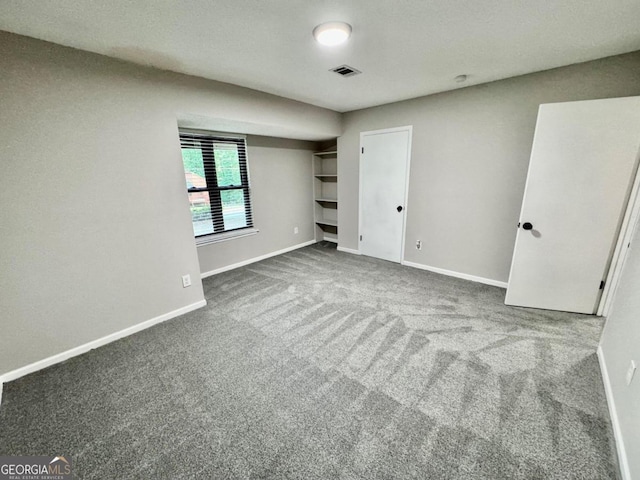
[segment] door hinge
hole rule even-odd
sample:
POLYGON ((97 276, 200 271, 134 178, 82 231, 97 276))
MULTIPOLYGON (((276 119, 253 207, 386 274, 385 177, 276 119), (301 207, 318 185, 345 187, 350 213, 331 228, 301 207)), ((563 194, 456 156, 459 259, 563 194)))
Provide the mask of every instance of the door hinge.
POLYGON ((361 234, 359 238, 360 238, 360 241, 362 241, 362 237, 363 238, 361 234))
POLYGON ((364 153, 364 149, 362 146, 361 151, 362 155, 364 153))
POLYGON ((605 281, 604 280, 600 282, 600 284, 599 289, 601 290, 603 289, 605 285, 605 281))

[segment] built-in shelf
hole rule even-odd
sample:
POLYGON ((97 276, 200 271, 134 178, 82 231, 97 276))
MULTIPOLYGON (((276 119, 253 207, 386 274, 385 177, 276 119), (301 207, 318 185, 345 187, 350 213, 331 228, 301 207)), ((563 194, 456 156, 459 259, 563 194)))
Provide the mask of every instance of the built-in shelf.
POLYGON ((314 156, 320 156, 318 157, 329 156, 337 156, 337 150, 330 150, 332 151, 316 152, 315 151, 314 156))
POLYGON ((324 208, 333 209, 337 209, 337 201, 338 200, 334 199, 317 198, 314 200, 324 208))
POLYGON ((338 230, 337 221, 327 220, 317 220, 316 223, 317 226, 322 232, 321 240, 331 241, 337 243, 337 234, 338 230))
POLYGON ((315 177, 322 181, 327 182, 337 182, 337 175, 333 174, 316 174, 315 177))
POLYGON ((316 240, 323 240, 332 241, 337 243, 338 225, 337 215, 338 211, 337 188, 338 175, 337 174, 337 150, 329 150, 331 151, 317 152, 313 154, 314 201, 314 219, 316 226, 316 240))
POLYGON ((325 219, 316 219, 315 223, 319 225, 333 226, 337 227, 339 225, 338 224, 337 220, 325 219))

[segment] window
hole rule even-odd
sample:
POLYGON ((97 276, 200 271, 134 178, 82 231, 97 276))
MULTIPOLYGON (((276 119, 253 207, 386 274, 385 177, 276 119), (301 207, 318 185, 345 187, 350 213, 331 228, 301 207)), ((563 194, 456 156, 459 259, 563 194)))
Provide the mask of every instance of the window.
POLYGON ((195 237, 202 239, 209 236, 253 227, 250 198, 250 189, 246 153, 246 143, 244 138, 221 134, 180 131, 180 138, 185 175, 195 237))

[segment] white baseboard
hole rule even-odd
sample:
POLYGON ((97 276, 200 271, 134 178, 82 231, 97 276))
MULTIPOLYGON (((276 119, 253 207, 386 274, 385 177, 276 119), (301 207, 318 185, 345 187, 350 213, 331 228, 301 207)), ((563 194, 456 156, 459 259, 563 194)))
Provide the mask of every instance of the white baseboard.
POLYGON ((339 251, 356 255, 361 255, 360 251, 358 250, 348 248, 339 246, 337 248, 338 252, 339 251))
POLYGON ((610 417, 612 425, 622 480, 631 480, 631 476, 625 448, 624 441, 620 427, 612 389, 602 347, 599 345, 597 349, 597 355, 600 366, 610 417))
POLYGON ((207 272, 201 273, 201 278, 204 279, 204 278, 237 268, 253 263, 272 257, 314 244, 317 241, 314 239, 309 241, 289 247, 273 252, 256 257, 233 264, 218 268, 207 272))
POLYGON ((6 373, 0 376, 0 404, 2 396, 2 385, 6 383, 77 356, 122 338, 146 329, 158 324, 200 308, 205 306, 207 303, 205 299, 172 311, 100 338, 79 346, 6 373))
POLYGON ((445 275, 472 281, 502 288, 507 288, 507 282, 500 281, 486 278, 463 273, 448 270, 436 267, 433 267, 417 263, 402 260, 401 264, 404 265, 445 275))

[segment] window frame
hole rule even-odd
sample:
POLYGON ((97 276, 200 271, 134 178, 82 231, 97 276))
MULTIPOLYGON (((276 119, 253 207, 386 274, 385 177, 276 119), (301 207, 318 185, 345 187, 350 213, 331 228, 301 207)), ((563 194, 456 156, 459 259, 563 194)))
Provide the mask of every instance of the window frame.
MULTIPOLYGON (((208 193, 209 199, 209 211, 214 232, 197 235, 194 227, 194 237, 198 246, 227 240, 233 238, 255 234, 259 231, 253 226, 253 212, 246 139, 245 135, 179 128, 179 136, 181 152, 185 149, 199 149, 201 153, 206 187, 187 186, 187 196, 191 206, 190 193, 208 193), (238 167, 240 175, 240 185, 218 186, 217 169, 214 144, 227 144, 236 146, 238 154, 238 167), (244 203, 244 212, 245 226, 236 228, 225 229, 222 196, 224 191, 241 190, 244 203)), ((184 158, 181 154, 183 163, 184 170, 184 158)), ((192 228, 194 226, 192 216, 192 228)))

